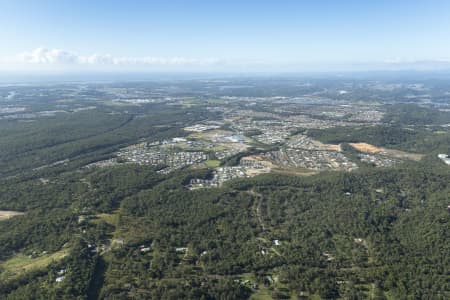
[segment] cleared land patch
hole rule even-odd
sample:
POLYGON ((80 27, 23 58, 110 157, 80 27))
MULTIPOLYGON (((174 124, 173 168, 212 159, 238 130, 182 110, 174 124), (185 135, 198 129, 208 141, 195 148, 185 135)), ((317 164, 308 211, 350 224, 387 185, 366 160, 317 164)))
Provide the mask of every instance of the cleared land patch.
POLYGON ((116 227, 118 224, 119 220, 119 216, 120 212, 118 210, 112 213, 101 213, 96 215, 96 216, 98 219, 96 220, 101 220, 110 225, 116 227))
POLYGON ((358 151, 364 153, 375 154, 379 154, 402 159, 402 158, 407 159, 418 161, 424 156, 421 154, 410 153, 398 150, 382 148, 383 147, 378 147, 371 144, 365 143, 350 143, 350 147, 351 146, 358 151))
POLYGON ((364 153, 368 153, 373 154, 383 152, 385 151, 385 149, 380 147, 377 147, 373 145, 366 143, 350 143, 351 146, 357 150, 364 153))
POLYGON ((220 166, 220 160, 207 160, 205 163, 206 166, 209 167, 215 168, 220 166))
POLYGON ((5 220, 15 216, 23 215, 24 214, 23 212, 11 211, 6 211, 0 210, 0 221, 3 220, 5 220))
POLYGON ((51 262, 60 260, 69 255, 70 249, 66 248, 51 254, 45 254, 35 258, 32 258, 26 255, 21 253, 5 261, 0 263, 0 269, 2 270, 0 274, 0 281, 4 281, 13 279, 23 274, 33 270, 37 270, 42 269, 48 266, 51 262))

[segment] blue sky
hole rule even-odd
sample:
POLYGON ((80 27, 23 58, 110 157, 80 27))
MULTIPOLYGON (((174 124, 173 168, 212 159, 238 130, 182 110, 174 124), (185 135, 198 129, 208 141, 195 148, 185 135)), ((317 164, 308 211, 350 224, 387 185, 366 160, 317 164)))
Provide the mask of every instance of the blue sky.
POLYGON ((59 0, 0 0, 0 69, 110 69, 177 70, 290 70, 309 70, 398 67, 404 65, 429 65, 433 67, 450 64, 450 1, 413 1, 394 0, 388 1, 347 1, 343 0, 329 1, 263 1, 242 0, 212 1, 168 0, 164 1, 108 0, 79 0, 75 1, 59 0))

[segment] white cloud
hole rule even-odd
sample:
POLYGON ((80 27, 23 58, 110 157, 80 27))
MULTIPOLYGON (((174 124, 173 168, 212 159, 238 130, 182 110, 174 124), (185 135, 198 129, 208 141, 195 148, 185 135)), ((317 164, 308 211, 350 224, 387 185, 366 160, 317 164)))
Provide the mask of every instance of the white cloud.
POLYGON ((400 58, 394 58, 382 61, 362 62, 323 62, 287 61, 281 60, 275 61, 237 58, 231 59, 197 58, 177 57, 164 57, 144 56, 140 57, 116 56, 105 54, 95 54, 81 55, 77 53, 61 49, 38 48, 31 51, 21 53, 11 57, 0 57, 0 70, 15 71, 72 71, 98 71, 118 71, 220 71, 243 72, 261 71, 266 72, 281 72, 338 71, 396 70, 437 70, 450 69, 450 59, 439 59, 419 60, 400 58))
POLYGON ((17 56, 19 62, 25 63, 36 64, 68 64, 77 63, 79 59, 78 56, 66 51, 58 49, 51 49, 51 50, 43 48, 38 48, 30 52, 26 52, 22 53, 17 56))
POLYGON ((15 62, 23 64, 46 65, 86 65, 117 66, 121 65, 136 66, 159 66, 167 65, 171 66, 192 65, 212 65, 220 63, 220 60, 216 59, 202 59, 178 57, 115 57, 109 54, 103 55, 97 54, 93 54, 85 56, 64 50, 60 49, 54 49, 38 48, 28 52, 21 53, 15 57, 15 62))

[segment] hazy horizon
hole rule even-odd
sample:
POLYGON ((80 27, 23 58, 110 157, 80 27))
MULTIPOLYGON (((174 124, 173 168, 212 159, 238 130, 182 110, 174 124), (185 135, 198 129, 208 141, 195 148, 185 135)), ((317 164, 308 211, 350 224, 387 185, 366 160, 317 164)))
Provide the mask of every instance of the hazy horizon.
POLYGON ((80 73, 111 72, 183 72, 228 73, 338 72, 418 70, 423 71, 450 70, 450 43, 448 38, 450 25, 450 3, 446 1, 379 1, 372 3, 357 1, 318 1, 314 3, 307 1, 248 1, 242 2, 234 1, 207 3, 200 1, 146 1, 54 1, 7 1, 0 3, 0 40, 5 41, 0 50, 0 72, 48 72, 76 72, 80 73))

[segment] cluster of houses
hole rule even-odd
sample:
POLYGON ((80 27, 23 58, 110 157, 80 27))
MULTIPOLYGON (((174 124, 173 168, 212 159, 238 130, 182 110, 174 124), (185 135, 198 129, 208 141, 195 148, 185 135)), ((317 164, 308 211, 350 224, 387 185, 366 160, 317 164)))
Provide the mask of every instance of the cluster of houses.
POLYGON ((203 132, 209 130, 221 128, 220 127, 219 125, 207 124, 196 124, 194 125, 185 127, 184 130, 192 132, 203 132))
POLYGON ((245 167, 239 166, 233 166, 229 167, 222 167, 216 168, 213 172, 211 179, 191 179, 189 184, 187 188, 192 190, 200 188, 206 188, 217 187, 227 181, 232 179, 239 178, 247 176, 245 167))
POLYGON ((261 169, 266 168, 266 167, 261 160, 253 158, 254 157, 245 157, 240 160, 240 166, 256 169, 261 169))
POLYGON ((250 156, 241 158, 240 162, 238 166, 226 166, 215 168, 212 174, 212 179, 201 179, 199 178, 191 179, 187 187, 189 189, 208 188, 221 186, 225 182, 232 179, 244 177, 250 177, 260 173, 262 173, 270 171, 271 162, 264 160, 264 156, 261 155, 257 156, 250 156))
POLYGON ((363 154, 359 154, 358 158, 359 156, 360 161, 371 164, 377 167, 390 167, 400 162, 400 160, 388 157, 377 155, 363 154))
POLYGON ((267 158, 282 166, 289 167, 302 168, 314 170, 345 170, 350 171, 356 169, 357 165, 348 159, 346 156, 339 152, 322 150, 305 150, 301 149, 287 148, 269 152, 265 154, 267 158))
POLYGON ((241 136, 237 135, 215 135, 212 139, 213 142, 220 143, 240 143, 245 142, 245 138, 241 136))
POLYGON ((285 140, 290 134, 290 132, 281 128, 272 128, 268 130, 267 130, 263 133, 259 135, 254 136, 254 139, 262 143, 267 144, 272 144, 283 143, 285 140))
POLYGON ((118 152, 117 156, 125 161, 145 165, 155 165, 153 166, 163 165, 168 166, 164 172, 168 172, 190 165, 200 163, 208 159, 208 155, 204 152, 200 151, 194 151, 190 152, 184 151, 172 151, 168 149, 156 147, 137 147, 133 148, 126 148, 118 152))
POLYGON ((341 151, 341 149, 339 145, 326 144, 322 144, 322 143, 307 136, 305 135, 299 134, 292 137, 287 141, 286 146, 290 148, 295 148, 309 150, 328 150, 341 151))

